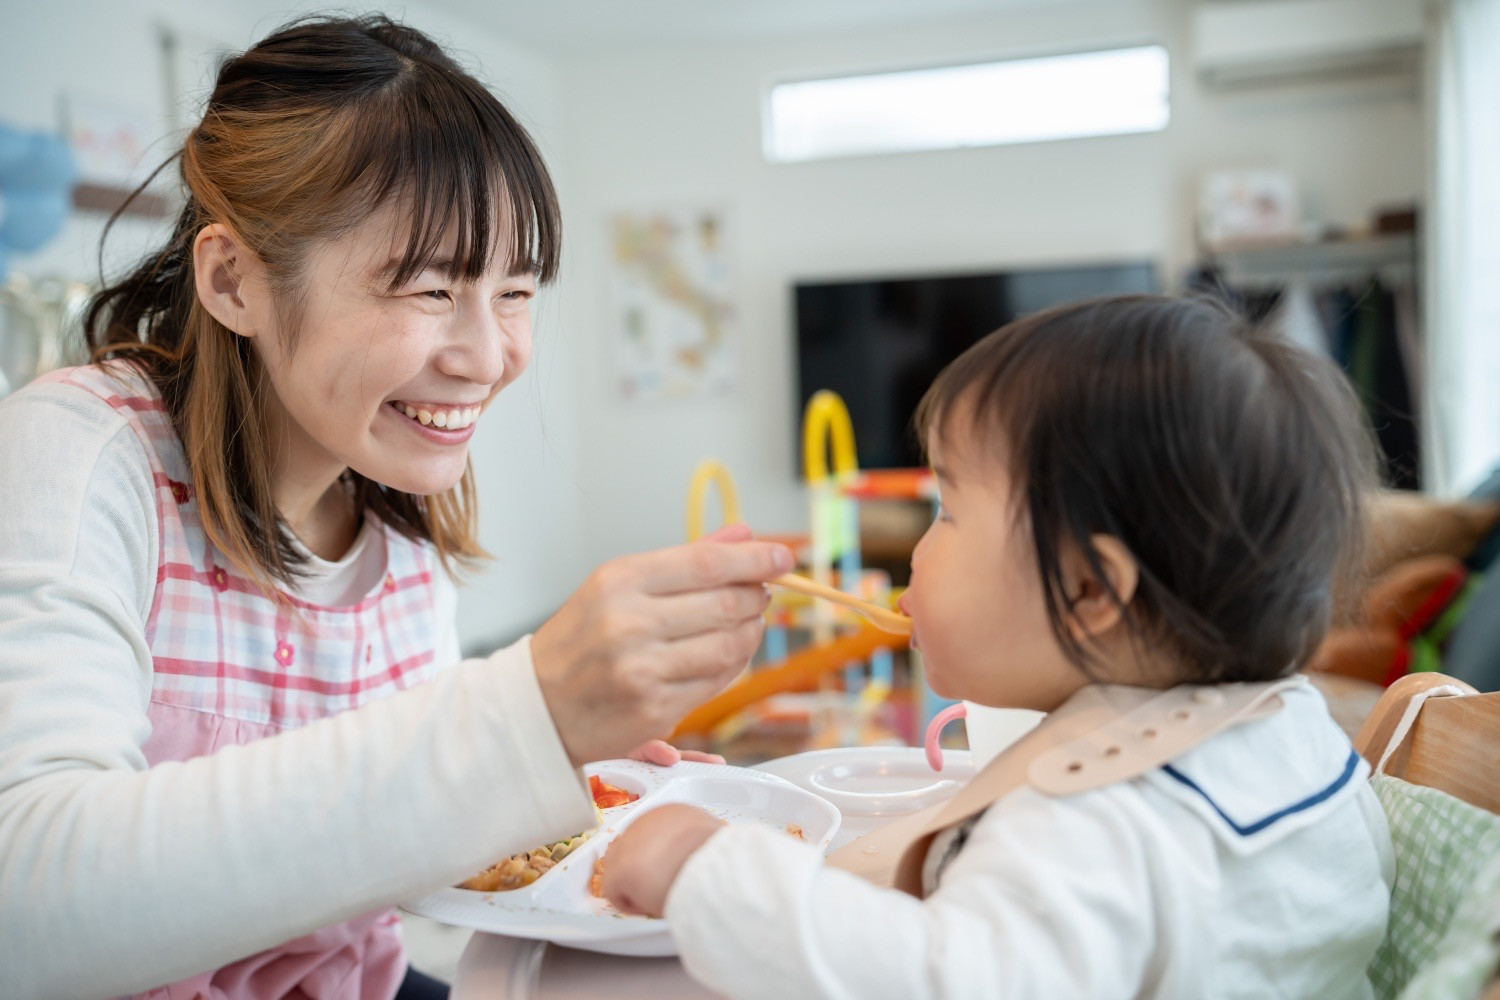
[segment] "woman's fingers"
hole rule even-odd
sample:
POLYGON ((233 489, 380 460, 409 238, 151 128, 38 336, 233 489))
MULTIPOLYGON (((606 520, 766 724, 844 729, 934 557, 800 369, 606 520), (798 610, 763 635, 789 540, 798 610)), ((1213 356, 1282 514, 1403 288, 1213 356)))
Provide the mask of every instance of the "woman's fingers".
POLYGON ((724 756, 703 751, 685 750, 678 750, 683 762, 696 762, 720 765, 727 764, 724 756))
POLYGON ((705 538, 690 544, 636 556, 642 588, 649 593, 663 595, 705 590, 736 584, 763 583, 795 568, 795 559, 790 549, 778 543, 752 541, 722 542, 705 538))
POLYGON ((662 766, 671 766, 680 762, 683 758, 683 754, 670 744, 661 739, 654 739, 646 742, 626 756, 631 759, 662 766))
POLYGON ((758 614, 729 628, 701 633, 662 644, 659 657, 658 678, 669 684, 708 687, 700 696, 685 692, 674 692, 674 699, 687 701, 684 711, 696 705, 695 696, 700 701, 713 695, 749 664, 763 636, 765 622, 758 614))
POLYGON ((731 629, 744 622, 763 614, 770 601, 769 589, 763 584, 742 584, 655 598, 650 604, 651 614, 659 624, 659 634, 662 639, 673 640, 694 636, 702 633, 731 629))
POLYGON ((735 522, 721 527, 701 537, 701 541, 738 542, 752 539, 753 534, 749 526, 743 522, 735 522))
POLYGON ((681 762, 695 762, 722 765, 726 763, 724 756, 707 752, 692 750, 681 750, 663 740, 657 739, 646 742, 628 755, 632 759, 663 766, 672 766, 681 762))
POLYGON ((691 545, 619 559, 603 566, 532 636, 531 649, 537 680, 569 755, 575 763, 616 756, 667 730, 689 710, 716 693, 748 664, 764 634, 763 612, 770 598, 763 582, 791 569, 793 558, 786 546, 750 540, 744 525, 733 525, 691 545))

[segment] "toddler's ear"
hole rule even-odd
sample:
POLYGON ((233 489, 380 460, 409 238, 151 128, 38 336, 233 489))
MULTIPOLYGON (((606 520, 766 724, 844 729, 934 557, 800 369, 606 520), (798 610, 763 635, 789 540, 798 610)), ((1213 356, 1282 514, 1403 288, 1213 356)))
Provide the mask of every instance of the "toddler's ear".
POLYGON ((1096 533, 1090 537, 1090 544, 1098 560, 1099 568, 1093 567, 1083 553, 1074 548, 1064 554, 1064 570, 1069 596, 1069 627, 1080 643, 1103 636, 1121 621, 1125 607, 1132 599, 1139 581, 1139 566, 1123 542, 1113 536, 1096 533))

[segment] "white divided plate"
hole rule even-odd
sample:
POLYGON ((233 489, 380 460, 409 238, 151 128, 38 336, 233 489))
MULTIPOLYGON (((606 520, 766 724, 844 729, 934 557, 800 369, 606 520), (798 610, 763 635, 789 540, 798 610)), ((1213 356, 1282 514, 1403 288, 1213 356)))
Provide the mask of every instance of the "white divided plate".
POLYGON ((800 827, 808 844, 825 851, 841 822, 838 811, 828 802, 768 773, 729 766, 686 762, 667 768, 629 760, 612 760, 585 766, 586 773, 640 796, 639 800, 604 811, 604 823, 584 844, 526 888, 488 893, 450 887, 403 905, 403 909, 445 923, 501 935, 550 941, 575 948, 621 955, 662 956, 675 954, 675 946, 664 920, 622 914, 605 901, 593 896, 587 888, 596 860, 642 810, 671 802, 697 805, 729 823, 754 823, 785 833, 790 823, 800 827))
POLYGON ((839 809, 843 823, 829 849, 836 849, 860 835, 893 820, 951 798, 975 774, 971 756, 967 751, 943 751, 944 769, 935 773, 927 762, 923 748, 899 747, 849 747, 807 752, 762 763, 755 768, 777 776, 830 802, 839 809))

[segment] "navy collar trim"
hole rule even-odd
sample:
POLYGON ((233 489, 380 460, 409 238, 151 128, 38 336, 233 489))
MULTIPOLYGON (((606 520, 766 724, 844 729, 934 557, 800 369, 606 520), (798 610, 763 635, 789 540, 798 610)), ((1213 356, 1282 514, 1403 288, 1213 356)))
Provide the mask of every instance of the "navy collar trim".
POLYGON ((1334 782, 1324 789, 1302 800, 1250 824, 1242 826, 1229 817, 1199 785, 1171 765, 1164 765, 1162 769, 1165 773, 1201 796, 1236 833, 1248 837, 1265 829, 1282 819, 1313 807, 1329 799, 1348 783, 1355 774, 1360 758, 1356 751, 1351 750, 1342 773, 1334 782))

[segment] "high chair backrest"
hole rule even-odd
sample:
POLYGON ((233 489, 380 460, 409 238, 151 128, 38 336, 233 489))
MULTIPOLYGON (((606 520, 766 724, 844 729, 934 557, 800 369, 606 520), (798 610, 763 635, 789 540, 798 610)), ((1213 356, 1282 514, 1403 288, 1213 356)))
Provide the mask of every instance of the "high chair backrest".
POLYGON ((1414 701, 1430 690, 1435 693, 1421 702, 1407 733, 1385 761, 1384 773, 1420 785, 1434 788, 1494 813, 1500 813, 1500 693, 1480 694, 1469 685, 1441 674, 1428 672, 1407 675, 1390 686, 1374 708, 1355 740, 1356 748, 1375 769, 1414 701), (1459 696, 1438 697, 1435 688, 1458 688, 1459 696))
POLYGON ((1369 967, 1368 976, 1377 1000, 1429 1000, 1433 997, 1494 1000, 1500 991, 1500 787, 1500 694, 1478 694, 1472 687, 1443 675, 1425 672, 1401 678, 1384 693, 1355 740, 1358 749, 1376 772, 1371 785, 1388 819, 1394 858, 1393 882, 1387 932, 1369 967))

